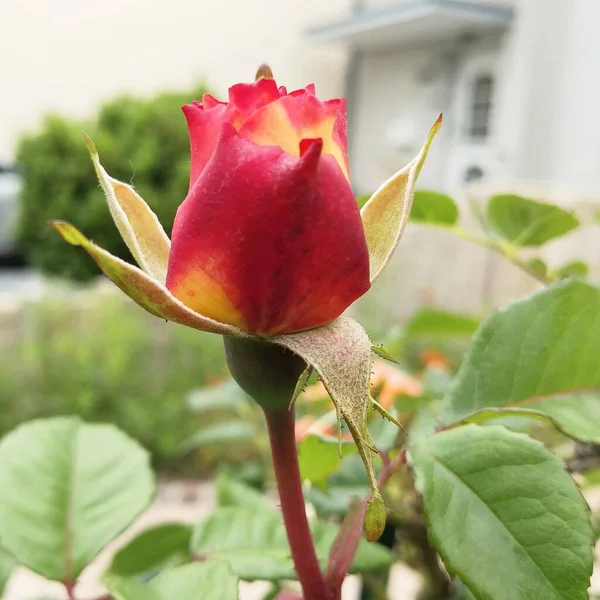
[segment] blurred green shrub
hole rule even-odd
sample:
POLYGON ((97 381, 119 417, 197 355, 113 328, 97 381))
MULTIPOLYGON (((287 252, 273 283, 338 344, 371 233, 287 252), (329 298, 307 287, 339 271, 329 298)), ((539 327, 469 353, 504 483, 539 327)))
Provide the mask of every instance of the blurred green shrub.
POLYGON ((24 182, 21 198, 22 210, 19 231, 18 245, 30 264, 46 273, 85 282, 98 274, 97 266, 82 252, 74 252, 64 244, 48 224, 48 219, 68 219, 110 252, 129 261, 130 256, 113 223, 99 187, 81 132, 85 130, 95 141, 104 166, 113 177, 132 183, 157 214, 166 231, 170 233, 176 209, 186 195, 189 175, 189 144, 187 130, 180 106, 202 96, 206 89, 200 86, 185 93, 163 93, 153 98, 145 99, 123 96, 103 104, 94 120, 84 122, 56 115, 47 117, 40 131, 23 137, 18 145, 17 160, 22 169, 24 182))
POLYGON ((210 457, 189 455, 186 464, 181 455, 180 444, 197 431, 201 420, 191 413, 186 400, 189 391, 224 377, 226 370, 220 338, 153 318, 120 297, 91 290, 74 294, 70 298, 47 296, 41 302, 28 305, 18 318, 11 319, 12 336, 0 336, 0 436, 22 422, 32 418, 76 414, 88 421, 112 422, 140 441, 152 453, 155 465, 160 470, 184 470, 200 463, 203 468, 212 468, 224 455, 210 457))

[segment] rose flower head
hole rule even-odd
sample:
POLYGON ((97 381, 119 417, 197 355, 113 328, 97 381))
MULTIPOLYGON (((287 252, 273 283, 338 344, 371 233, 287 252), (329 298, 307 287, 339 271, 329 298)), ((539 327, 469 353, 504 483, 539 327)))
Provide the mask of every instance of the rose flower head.
MULTIPOLYGON (((279 408, 291 406, 312 371, 316 371, 354 439, 369 475, 372 491, 372 512, 380 515, 383 505, 372 463, 372 445, 366 423, 367 408, 374 404, 369 392, 372 344, 362 325, 341 313, 367 290, 390 260, 410 215, 414 186, 442 118, 435 123, 421 151, 410 163, 383 183, 359 212, 349 177, 345 100, 318 100, 313 84, 289 93, 261 68, 257 81, 231 86, 227 103, 208 96, 183 108, 191 141, 190 187, 178 210, 170 240, 153 212, 131 186, 113 179, 103 168, 93 142, 85 135, 92 160, 116 225, 139 267, 135 267, 108 253, 64 220, 52 223, 67 242, 83 247, 112 281, 133 300, 153 315, 204 331, 224 335, 229 366, 236 381, 260 403, 254 391, 270 379, 279 408), (230 359, 233 354, 243 358, 234 364, 230 359)), ((273 409, 273 398, 265 396, 263 408, 273 409)), ((374 540, 380 532, 378 524, 368 535, 374 540)))
POLYGON ((345 100, 341 99, 322 101, 316 98, 313 86, 289 93, 272 79, 262 78, 252 84, 241 83, 229 88, 229 102, 221 102, 206 94, 201 101, 183 107, 191 140, 191 176, 188 196, 178 209, 172 234, 166 285, 173 295, 198 313, 258 335, 272 335, 310 329, 331 322, 370 287, 368 250, 359 211, 348 177, 345 100))

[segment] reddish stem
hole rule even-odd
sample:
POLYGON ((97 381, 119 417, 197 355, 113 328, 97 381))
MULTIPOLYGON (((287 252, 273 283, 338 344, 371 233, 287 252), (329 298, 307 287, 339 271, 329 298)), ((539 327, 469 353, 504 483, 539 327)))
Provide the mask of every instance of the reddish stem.
POLYGON ((294 414, 292 410, 274 411, 265 411, 271 446, 275 476, 277 483, 284 522, 291 551, 297 574, 303 590, 305 600, 331 600, 332 594, 327 587, 317 559, 306 513, 301 481, 295 439, 294 414))
POLYGON ((65 582, 64 585, 66 589, 68 598, 70 600, 76 600, 75 594, 74 591, 75 584, 72 582, 65 582))

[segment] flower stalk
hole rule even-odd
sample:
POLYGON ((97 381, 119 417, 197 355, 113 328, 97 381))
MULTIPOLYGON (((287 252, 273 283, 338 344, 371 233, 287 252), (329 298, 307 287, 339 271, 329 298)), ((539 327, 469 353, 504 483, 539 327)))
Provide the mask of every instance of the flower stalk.
POLYGON ((292 556, 298 577, 302 587, 305 600, 332 600, 335 596, 328 588, 318 562, 307 517, 300 475, 294 428, 294 408, 289 409, 265 411, 272 452, 275 476, 277 483, 283 517, 292 556))

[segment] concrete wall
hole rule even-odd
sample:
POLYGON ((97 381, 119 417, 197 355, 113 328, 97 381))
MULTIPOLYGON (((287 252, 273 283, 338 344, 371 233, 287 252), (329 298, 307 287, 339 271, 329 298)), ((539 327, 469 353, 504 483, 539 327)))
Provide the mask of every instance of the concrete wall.
POLYGON ((15 140, 23 129, 34 127, 47 111, 60 111, 74 116, 91 114, 101 100, 120 92, 147 94, 169 87, 185 87, 205 76, 212 85, 223 93, 231 83, 252 79, 259 63, 270 62, 278 79, 292 87, 315 81, 322 97, 341 95, 344 88, 345 49, 309 45, 303 34, 307 27, 340 18, 349 11, 350 0, 305 0, 298 2, 285 0, 221 0, 214 2, 195 0, 26 0, 1 0, 0 8, 0 161, 11 160, 15 140))

